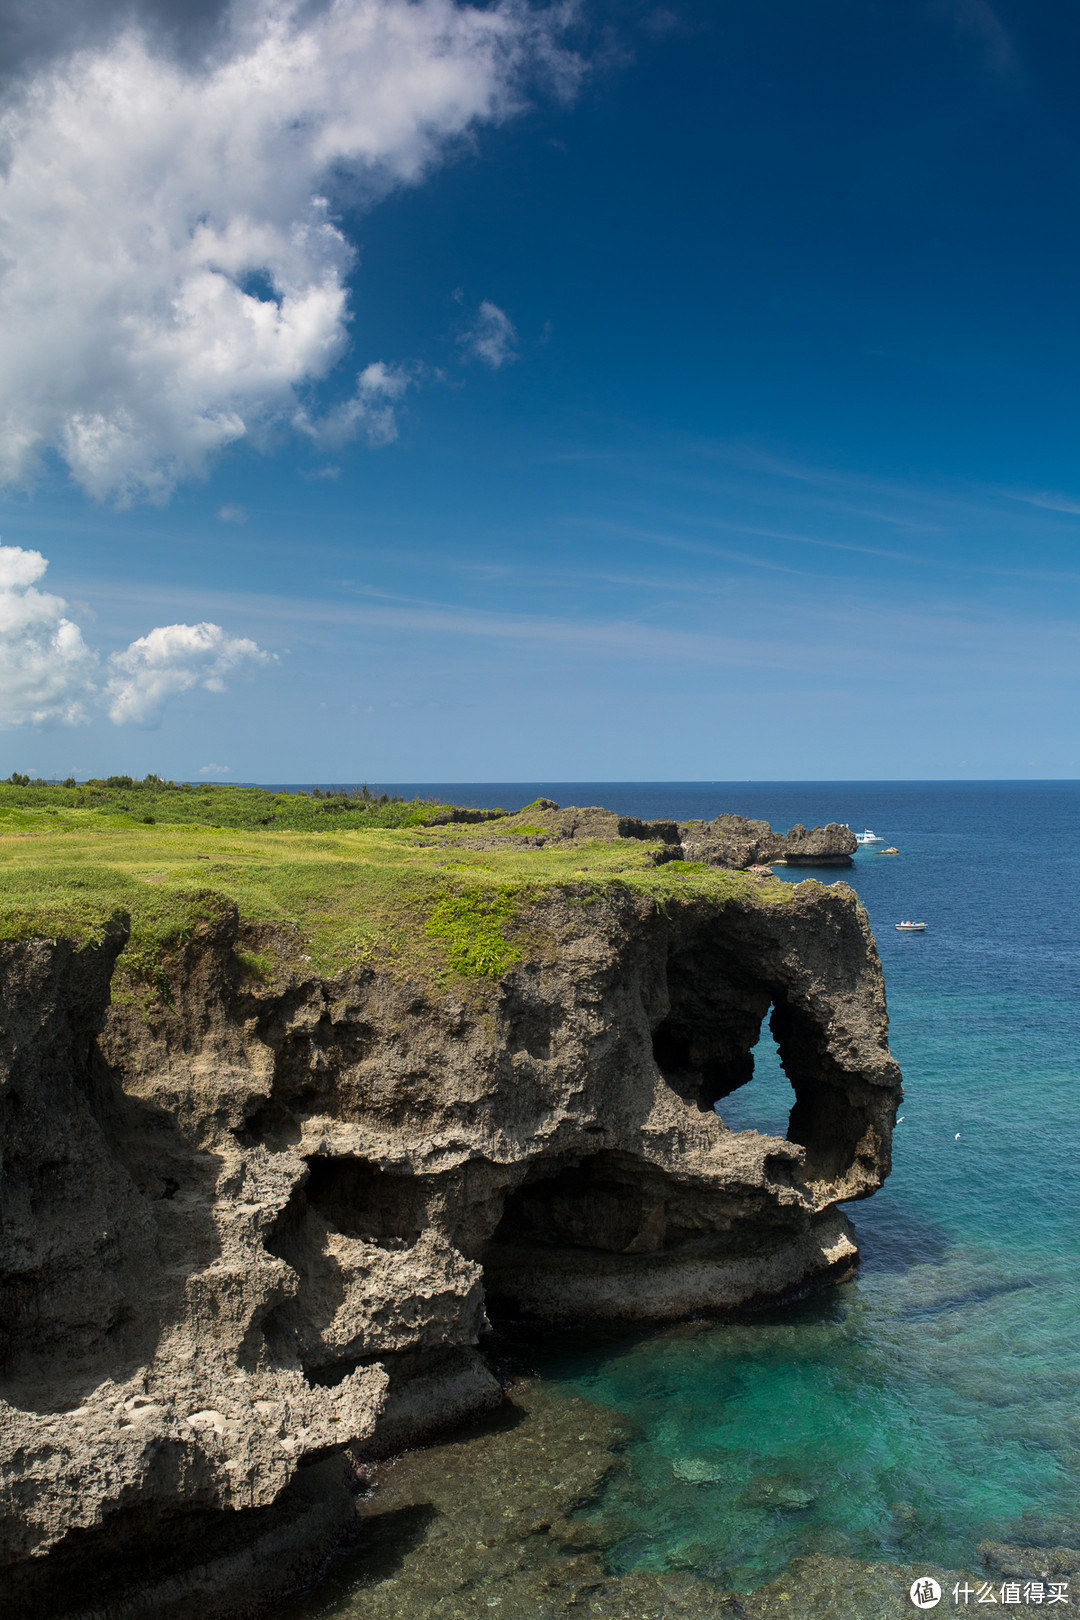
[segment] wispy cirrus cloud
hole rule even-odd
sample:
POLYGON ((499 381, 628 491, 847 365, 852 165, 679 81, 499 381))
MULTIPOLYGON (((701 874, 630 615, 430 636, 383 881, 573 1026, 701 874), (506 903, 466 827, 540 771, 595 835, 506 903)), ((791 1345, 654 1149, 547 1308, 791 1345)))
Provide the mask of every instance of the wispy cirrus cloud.
MULTIPOLYGON (((672 580, 650 580, 648 611, 613 605, 580 616, 481 606, 360 588, 354 600, 341 584, 332 598, 303 600, 250 592, 200 596, 218 614, 243 619, 314 653, 332 634, 347 631, 370 650, 385 635, 397 646, 405 633, 438 664, 437 643, 504 644, 517 662, 529 655, 598 665, 646 662, 690 671, 710 669, 789 672, 814 685, 825 679, 878 684, 905 678, 1008 688, 1038 668, 1048 683, 1077 682, 1080 631, 1070 619, 999 610, 959 592, 937 597, 924 589, 884 601, 854 588, 840 595, 829 580, 809 595, 802 581, 778 581, 763 593, 755 584, 697 574, 687 581, 679 600, 665 606, 662 593, 673 588, 672 580)), ((562 598, 583 579, 581 570, 554 573, 527 571, 519 582, 523 600, 534 602, 541 587, 562 598)), ((149 611, 168 596, 139 590, 128 597, 149 611)))
MULTIPOLYGON (((97 498, 165 500, 179 481, 203 472, 217 452, 284 422, 337 444, 357 435, 377 445, 394 437, 394 406, 405 386, 400 371, 378 359, 361 369, 350 403, 325 418, 301 394, 322 379, 346 352, 353 247, 333 206, 333 189, 347 184, 351 206, 369 205, 395 187, 417 184, 478 125, 507 119, 522 105, 525 82, 542 73, 568 88, 578 69, 559 42, 567 11, 508 0, 489 6, 458 5, 451 0, 238 0, 207 20, 212 48, 184 56, 166 50, 161 34, 133 23, 33 70, 0 119, 0 209, 6 229, 0 272, 0 482, 26 481, 54 453, 84 489, 97 498)), ((509 334, 492 304, 483 358, 496 367, 510 357, 509 334)))
POLYGON ((1046 492, 1007 491, 1009 498, 1040 509, 1072 516, 1080 516, 1080 500, 1065 495, 1046 492))
POLYGON ((988 0, 939 0, 939 4, 950 14, 958 31, 972 39, 979 48, 987 68, 997 76, 1013 79, 1019 78, 1022 73, 1021 63, 1011 36, 996 9, 988 0))
POLYGON ((506 312, 489 300, 483 300, 480 305, 474 321, 461 340, 462 350, 468 358, 475 359, 495 370, 517 358, 516 344, 517 340, 516 328, 506 312))

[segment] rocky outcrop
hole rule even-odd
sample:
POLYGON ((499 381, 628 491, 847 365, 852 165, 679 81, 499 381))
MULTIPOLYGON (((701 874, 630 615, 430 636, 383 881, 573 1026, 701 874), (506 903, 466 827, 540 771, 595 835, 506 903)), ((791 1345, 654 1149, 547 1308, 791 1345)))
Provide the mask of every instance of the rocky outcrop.
POLYGON ((432 827, 454 824, 474 824, 503 819, 507 814, 505 810, 497 808, 491 809, 481 809, 455 806, 444 809, 430 815, 425 816, 424 825, 432 827))
POLYGON ((797 822, 786 834, 774 834, 768 822, 731 815, 722 815, 709 822, 681 823, 679 829, 684 857, 724 867, 745 868, 761 864, 778 864, 820 866, 850 866, 852 856, 858 847, 856 837, 848 827, 834 823, 808 830, 797 822))
MULTIPOLYGON (((349 1506, 338 1463, 315 1495, 296 1470, 371 1434, 388 1379, 381 1367, 358 1365, 331 1390, 314 1387, 297 1359, 274 1359, 259 1352, 260 1325, 290 1292, 292 1272, 270 1249, 270 1234, 305 1167, 303 1160, 240 1148, 228 1126, 242 1117, 229 1102, 235 1083, 220 1043, 211 1057, 195 1021, 167 1057, 184 1100, 172 1108, 110 1067, 98 1038, 107 1012, 111 969, 125 935, 117 928, 101 947, 78 951, 67 941, 37 941, 0 948, 0 992, 5 1013, 0 1048, 0 1184, 3 1378, 0 1382, 0 1580, 11 1615, 53 1613, 98 1570, 143 1563, 167 1541, 169 1559, 198 1565, 221 1536, 222 1513, 282 1553, 336 1535, 349 1506)), ((245 1579, 258 1567, 255 1548, 236 1570, 245 1579)))
POLYGON ((858 847, 856 836, 848 826, 830 822, 824 827, 806 828, 797 823, 782 837, 780 850, 769 858, 779 864, 819 866, 850 865, 852 856, 858 847))
POLYGON ((541 890, 521 920, 522 961, 463 1000, 366 967, 329 981, 293 976, 270 988, 247 977, 235 952, 273 943, 228 913, 206 926, 169 964, 170 1001, 109 1007, 110 975, 123 933, 80 951, 64 940, 0 944, 4 1301, 0 1581, 19 1615, 63 1615, 90 1578, 114 1617, 182 1614, 238 1581, 250 1600, 349 1517, 348 1469, 502 1399, 477 1345, 494 1306, 549 1319, 659 1317, 751 1305, 851 1271, 856 1249, 838 1203, 872 1193, 887 1173, 900 1076, 889 1054, 881 971, 865 915, 847 885, 803 884, 781 896, 751 884, 723 903, 690 893, 664 907, 633 891, 541 890), (728 1130, 723 1099, 753 1078, 753 1047, 768 1016, 794 1091, 787 1138, 728 1130))
POLYGON ((541 799, 512 816, 499 812, 455 812, 433 818, 427 825, 442 825, 452 820, 472 822, 499 820, 501 825, 490 832, 461 840, 462 844, 472 848, 505 848, 507 833, 524 846, 538 847, 574 841, 610 841, 626 839, 659 843, 662 847, 656 858, 659 862, 683 857, 680 824, 672 820, 647 820, 618 814, 602 807, 559 807, 553 800, 541 799))
MULTIPOLYGON (((542 845, 553 841, 635 839, 660 845, 654 856, 658 864, 678 858, 738 870, 760 865, 850 866, 858 844, 851 828, 835 823, 809 830, 797 823, 786 834, 775 833, 768 822, 725 813, 709 821, 678 822, 621 816, 599 807, 558 807, 553 801, 542 800, 504 821, 504 830, 524 827, 526 842, 542 845)), ((473 848, 494 847, 503 841, 496 835, 482 835, 469 841, 473 848)), ((493 818, 501 813, 455 812, 454 819, 475 821, 493 818)))

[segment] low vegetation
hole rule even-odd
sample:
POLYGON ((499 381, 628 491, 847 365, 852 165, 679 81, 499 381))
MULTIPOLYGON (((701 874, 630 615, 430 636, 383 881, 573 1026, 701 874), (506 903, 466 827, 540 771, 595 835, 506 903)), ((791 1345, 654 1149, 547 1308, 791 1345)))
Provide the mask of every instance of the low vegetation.
POLYGON ((764 901, 785 902, 793 892, 785 882, 754 884, 745 875, 688 862, 652 863, 657 847, 634 840, 550 842, 539 848, 528 836, 545 832, 533 810, 474 823, 431 824, 441 807, 360 794, 321 796, 232 787, 207 788, 113 777, 101 783, 57 786, 16 781, 0 784, 0 938, 71 937, 83 942, 100 938, 111 917, 129 918, 131 938, 121 958, 120 991, 167 998, 171 953, 216 914, 233 905, 247 922, 278 925, 237 958, 247 978, 270 983, 288 967, 330 974, 366 961, 441 985, 499 975, 536 942, 528 914, 539 893, 558 887, 577 903, 588 904, 614 889, 630 889, 664 905, 678 895, 700 894, 716 900, 752 892, 764 901))
POLYGON ((445 941, 449 968, 465 976, 498 976, 520 958, 520 951, 506 938, 505 925, 516 915, 522 895, 519 887, 509 882, 486 888, 474 884, 457 892, 443 893, 431 906, 426 927, 427 935, 445 941))
POLYGON ((176 783, 151 774, 141 780, 122 776, 50 784, 15 773, 0 785, 0 832, 35 829, 47 815, 74 831, 88 820, 100 827, 104 818, 115 826, 150 825, 159 822, 251 829, 266 827, 299 831, 420 825, 443 808, 429 801, 405 800, 367 787, 315 788, 310 792, 287 792, 252 786, 176 783))

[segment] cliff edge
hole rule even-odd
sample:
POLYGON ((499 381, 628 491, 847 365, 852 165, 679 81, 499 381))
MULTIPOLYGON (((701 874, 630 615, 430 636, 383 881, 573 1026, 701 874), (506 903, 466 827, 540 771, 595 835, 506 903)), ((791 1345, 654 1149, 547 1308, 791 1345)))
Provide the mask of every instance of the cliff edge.
POLYGON ((3 1168, 0 1580, 16 1615, 132 1617, 224 1612, 241 1588, 250 1603, 340 1534, 351 1516, 350 1469, 502 1399, 478 1346, 490 1305, 556 1322, 584 1317, 656 1319, 756 1304, 850 1272, 857 1253, 839 1203, 871 1194, 886 1177, 901 1076, 889 1053, 882 973, 865 914, 850 888, 731 877, 731 892, 651 894, 565 882, 530 889, 507 927, 517 960, 497 975, 445 987, 381 965, 318 976, 294 952, 269 983, 251 974, 250 954, 282 946, 278 925, 246 923, 228 906, 202 923, 168 960, 158 998, 109 997, 124 926, 81 948, 62 938, 0 943, 0 1138, 3 1168), (753 1048, 768 1017, 794 1092, 786 1139, 726 1127, 723 1100, 753 1078, 753 1048))
POLYGON ((449 810, 432 817, 431 825, 489 822, 489 831, 466 840, 473 848, 491 847, 517 828, 540 847, 555 842, 626 839, 655 844, 658 862, 682 859, 728 869, 744 869, 760 865, 850 866, 859 841, 848 826, 834 823, 808 829, 798 822, 785 833, 775 833, 768 821, 724 813, 709 821, 642 820, 597 807, 561 807, 553 801, 542 798, 514 815, 496 811, 449 810))

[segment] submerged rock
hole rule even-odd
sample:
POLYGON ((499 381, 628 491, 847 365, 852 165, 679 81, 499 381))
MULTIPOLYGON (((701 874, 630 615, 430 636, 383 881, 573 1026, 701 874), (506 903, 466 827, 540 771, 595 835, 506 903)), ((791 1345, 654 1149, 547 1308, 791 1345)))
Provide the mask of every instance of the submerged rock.
POLYGON ((800 1476, 782 1472, 755 1475, 741 1493, 739 1500, 743 1505, 785 1513, 803 1511, 812 1506, 817 1497, 817 1489, 809 1482, 800 1476))
POLYGON ((978 1553, 988 1568, 1002 1575, 1027 1580, 1049 1580, 1076 1579, 1080 1568, 1080 1548, 1062 1546, 1040 1547, 986 1540, 979 1544, 978 1553))
POLYGON ((697 1456, 675 1458, 672 1462, 671 1469, 676 1478, 688 1483, 706 1485, 718 1483, 728 1478, 730 1471, 730 1463, 726 1467, 719 1459, 697 1456))

